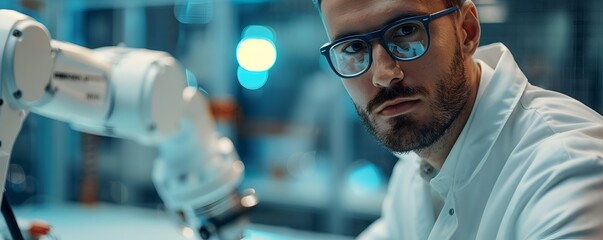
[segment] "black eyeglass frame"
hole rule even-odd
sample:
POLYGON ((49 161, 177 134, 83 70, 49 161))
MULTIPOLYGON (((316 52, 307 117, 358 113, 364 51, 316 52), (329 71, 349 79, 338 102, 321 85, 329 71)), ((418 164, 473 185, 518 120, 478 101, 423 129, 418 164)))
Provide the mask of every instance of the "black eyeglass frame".
POLYGON ((429 23, 434 20, 441 17, 452 13, 460 9, 458 6, 454 6, 432 14, 422 15, 404 18, 389 24, 378 30, 365 34, 347 36, 337 40, 332 43, 326 43, 320 48, 320 52, 327 60, 331 68, 339 77, 346 78, 353 78, 361 75, 368 71, 372 64, 372 47, 371 40, 378 38, 380 43, 391 57, 399 61, 410 61, 415 60, 423 56, 429 50, 430 44, 430 38, 429 23), (405 22, 411 22, 414 21, 418 21, 422 23, 425 29, 427 37, 427 45, 424 52, 420 55, 409 58, 401 58, 392 53, 384 39, 385 33, 393 27, 401 24, 405 22), (369 61, 368 65, 364 70, 352 75, 342 75, 336 69, 330 56, 330 52, 333 47, 344 41, 347 41, 351 39, 357 39, 366 43, 369 54, 369 61))

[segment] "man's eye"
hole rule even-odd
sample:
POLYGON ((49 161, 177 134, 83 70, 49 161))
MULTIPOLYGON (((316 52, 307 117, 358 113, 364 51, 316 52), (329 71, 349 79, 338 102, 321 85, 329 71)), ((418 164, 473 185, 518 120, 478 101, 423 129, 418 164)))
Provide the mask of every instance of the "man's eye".
POLYGON ((354 54, 362 51, 367 48, 366 47, 366 46, 363 42, 357 41, 356 42, 352 42, 346 45, 343 49, 344 52, 350 54, 354 54))
POLYGON ((416 25, 412 24, 406 24, 399 27, 395 34, 397 36, 395 37, 407 36, 411 35, 416 32, 417 32, 418 28, 416 25))

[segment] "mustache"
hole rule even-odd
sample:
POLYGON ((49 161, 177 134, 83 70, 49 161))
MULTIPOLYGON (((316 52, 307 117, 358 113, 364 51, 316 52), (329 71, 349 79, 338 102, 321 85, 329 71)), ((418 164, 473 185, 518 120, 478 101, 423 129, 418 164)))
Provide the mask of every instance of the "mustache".
POLYGON ((377 107, 381 105, 385 102, 391 100, 401 97, 410 97, 419 94, 425 94, 426 90, 421 87, 408 87, 401 85, 396 85, 386 88, 382 88, 377 94, 367 105, 366 109, 369 113, 374 111, 377 107))

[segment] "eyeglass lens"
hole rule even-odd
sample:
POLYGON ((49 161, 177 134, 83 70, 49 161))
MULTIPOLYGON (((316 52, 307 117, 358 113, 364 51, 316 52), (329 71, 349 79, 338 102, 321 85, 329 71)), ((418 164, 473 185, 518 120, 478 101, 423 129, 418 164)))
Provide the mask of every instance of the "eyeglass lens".
MULTIPOLYGON (((411 60, 419 57, 423 55, 428 47, 428 34, 423 23, 419 21, 408 21, 392 26, 384 32, 383 38, 388 50, 392 56, 400 60, 411 60)), ((329 54, 334 67, 341 75, 348 76, 352 76, 362 72, 370 67, 370 54, 372 54, 370 50, 369 43, 362 39, 350 39, 339 43, 331 47, 329 54)))

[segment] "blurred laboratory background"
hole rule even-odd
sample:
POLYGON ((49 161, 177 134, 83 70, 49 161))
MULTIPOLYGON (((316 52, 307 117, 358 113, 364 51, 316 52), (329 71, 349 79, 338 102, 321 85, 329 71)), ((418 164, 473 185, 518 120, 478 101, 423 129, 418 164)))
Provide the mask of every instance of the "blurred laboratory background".
MULTIPOLYGON (((310 0, 2 0, 0 8, 14 9, 31 16, 46 25, 54 39, 71 42, 90 48, 119 45, 165 51, 175 56, 189 71, 189 85, 198 87, 208 94, 220 133, 231 138, 246 168, 242 186, 255 188, 261 202, 251 213, 250 220, 255 224, 352 237, 359 233, 380 215, 380 208, 396 158, 373 139, 364 129, 342 84, 319 55, 318 48, 328 40, 319 16, 310 0), (276 59, 272 65, 270 60, 258 71, 250 71, 240 65, 264 61, 257 56, 271 56, 276 59), (265 39, 269 44, 253 45, 252 39, 265 39)), ((158 150, 127 140, 116 139, 75 132, 67 124, 30 114, 23 126, 13 151, 6 188, 6 196, 18 207, 45 204, 117 205, 161 211, 163 206, 151 179, 152 167, 158 150)), ((578 99, 597 111, 602 113, 603 18, 599 12, 603 7, 603 1, 595 0, 569 1, 563 0, 474 0, 478 7, 482 24, 482 45, 500 41, 508 46, 532 84, 561 92, 578 99)))

